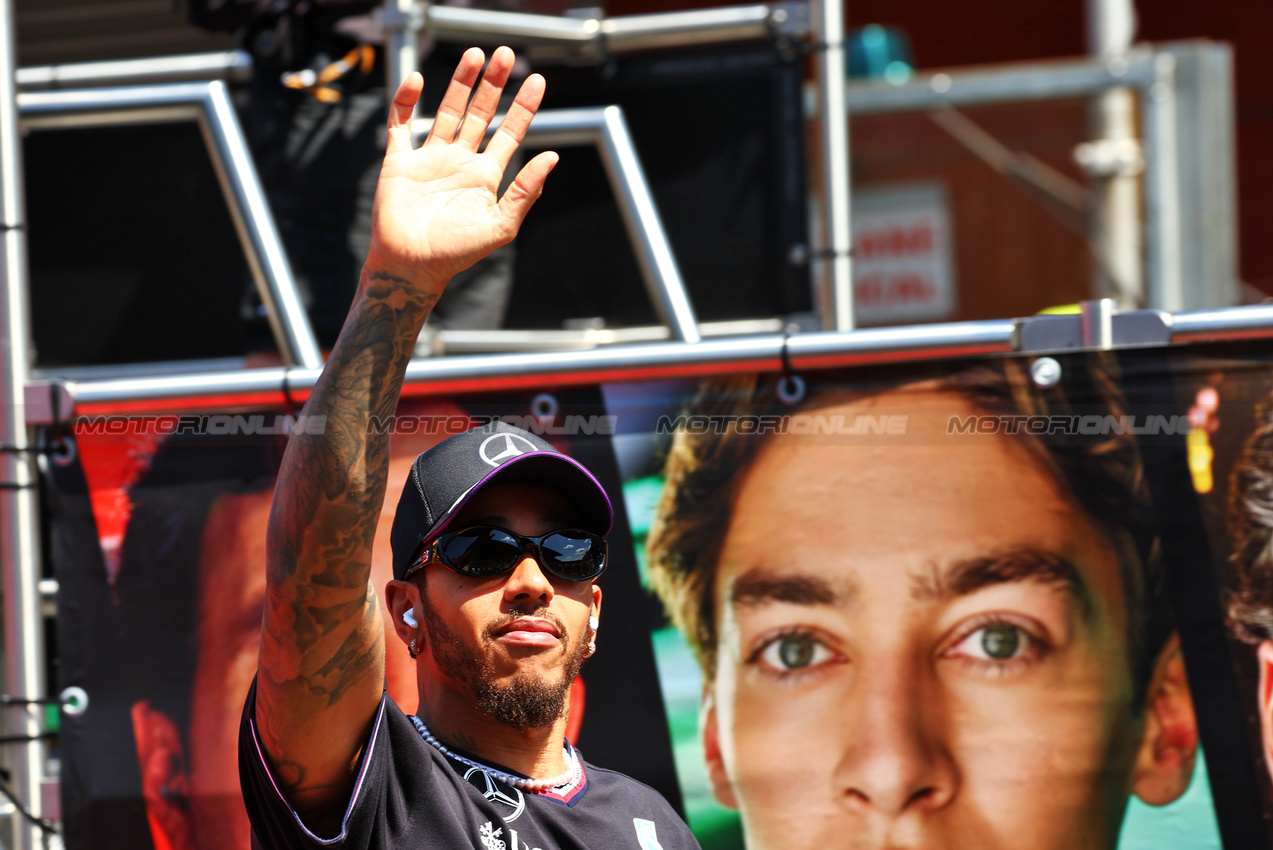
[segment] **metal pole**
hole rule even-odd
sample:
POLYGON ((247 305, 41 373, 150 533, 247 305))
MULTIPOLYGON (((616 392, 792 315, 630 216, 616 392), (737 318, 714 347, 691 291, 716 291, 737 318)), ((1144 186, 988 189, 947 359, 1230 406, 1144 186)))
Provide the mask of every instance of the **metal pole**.
MULTIPOLYGON (((643 281, 659 319, 666 325, 673 339, 689 343, 698 343, 702 336, 687 292, 621 107, 607 106, 542 111, 537 114, 525 137, 537 146, 556 147, 594 144, 599 152, 641 271, 643 281)), ((433 119, 416 119, 411 126, 416 139, 426 136, 433 119)), ((488 127, 487 134, 493 134, 505 117, 498 114, 488 127)))
POLYGON ((242 132, 225 84, 219 80, 206 84, 204 119, 201 123, 207 138, 210 153, 230 203, 231 213, 247 251, 248 260, 282 355, 288 362, 307 368, 321 367, 323 359, 299 294, 281 237, 278 232, 245 137, 242 132))
POLYGON ((60 64, 19 68, 16 75, 19 88, 24 91, 93 86, 112 86, 222 79, 245 83, 252 75, 252 56, 244 50, 230 51, 132 59, 60 64))
POLYGON ((380 12, 380 19, 385 34, 384 51, 387 97, 390 103, 398 87, 409 74, 419 68, 420 60, 418 49, 419 38, 424 25, 426 4, 415 0, 386 0, 380 12))
POLYGON ((824 330, 851 330, 854 326, 852 275, 851 263, 850 184, 848 117, 846 106, 846 89, 845 24, 842 0, 816 0, 813 5, 816 70, 819 86, 819 109, 823 182, 822 205, 825 236, 825 257, 819 265, 818 305, 824 330))
MULTIPOLYGON (((13 696, 38 697, 44 696, 39 590, 39 532, 33 460, 25 417, 24 392, 30 373, 30 344, 26 245, 20 138, 16 100, 16 54, 12 3, 0 0, 0 227, 0 271, 3 294, 0 315, 0 443, 16 450, 0 452, 0 570, 3 579, 5 634, 5 690, 13 696)), ((40 815, 44 749, 39 741, 33 741, 6 749, 15 793, 35 816, 40 815)), ((41 731, 34 715, 27 707, 10 708, 3 728, 7 735, 36 735, 41 731)), ((15 844, 21 850, 34 850, 40 845, 35 827, 25 820, 14 824, 15 844)))
POLYGON ((1146 301, 1148 307, 1175 312, 1184 306, 1181 254, 1182 233, 1180 223, 1179 184, 1179 164, 1177 154, 1175 96, 1175 58, 1169 53, 1158 53, 1154 58, 1157 81, 1142 95, 1142 119, 1145 142, 1146 175, 1145 189, 1146 243, 1147 268, 1146 301))
MULTIPOLYGON (((1096 264, 1097 297, 1112 296, 1122 309, 1134 309, 1144 305, 1145 298, 1138 176, 1142 168, 1136 136, 1134 99, 1130 88, 1120 87, 1103 92, 1092 100, 1091 127, 1095 141, 1086 149, 1097 154, 1086 166, 1094 179, 1090 239, 1103 261, 1096 264)), ((1088 48, 1093 56, 1115 66, 1125 66, 1136 28, 1135 13, 1132 0, 1088 0, 1088 48)))
POLYGON ((598 146, 605 167, 610 174, 617 202, 637 255, 645 284, 660 318, 670 329, 675 339, 689 344, 701 341, 695 316, 669 242, 663 230, 659 215, 620 107, 610 106, 603 109, 603 120, 598 146))

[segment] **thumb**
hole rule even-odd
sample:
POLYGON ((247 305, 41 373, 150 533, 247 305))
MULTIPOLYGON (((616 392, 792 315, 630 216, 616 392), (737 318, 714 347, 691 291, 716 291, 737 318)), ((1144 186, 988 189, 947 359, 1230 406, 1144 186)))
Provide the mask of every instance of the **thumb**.
POLYGON ((416 71, 412 71, 398 88, 389 109, 387 152, 411 151, 413 147, 410 124, 413 116, 415 106, 423 90, 424 82, 422 75, 416 71))

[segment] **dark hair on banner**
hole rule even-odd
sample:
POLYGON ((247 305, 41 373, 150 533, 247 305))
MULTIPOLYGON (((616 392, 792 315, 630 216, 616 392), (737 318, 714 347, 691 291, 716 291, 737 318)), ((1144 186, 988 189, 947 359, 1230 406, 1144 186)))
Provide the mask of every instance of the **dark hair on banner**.
POLYGON ((1273 639, 1273 397, 1260 405, 1256 412, 1257 428, 1247 440, 1243 452, 1232 473, 1227 515, 1232 548, 1231 560, 1237 575, 1237 588, 1230 601, 1229 612, 1232 629, 1239 638, 1254 643, 1273 639))
MULTIPOLYGON (((803 412, 823 405, 829 392, 843 402, 929 381, 937 390, 957 394, 986 414, 1044 416, 1087 414, 1121 417, 1126 410, 1112 358, 1101 354, 1061 357, 1064 379, 1052 389, 1039 389, 1029 377, 1029 361, 1017 358, 885 368, 880 370, 802 374, 809 388, 802 403, 790 407, 778 399, 779 375, 751 375, 710 381, 703 386, 688 411, 691 415, 761 415, 803 412)), ((666 467, 666 482, 647 543, 650 579, 675 623, 689 641, 707 678, 713 675, 716 661, 715 568, 739 486, 766 438, 729 428, 720 433, 693 434, 681 429, 674 435, 666 467)), ((1174 630, 1166 598, 1155 522, 1136 437, 1116 429, 1104 435, 1016 435, 1117 548, 1128 609, 1128 642, 1136 710, 1140 710, 1158 652, 1174 630)))

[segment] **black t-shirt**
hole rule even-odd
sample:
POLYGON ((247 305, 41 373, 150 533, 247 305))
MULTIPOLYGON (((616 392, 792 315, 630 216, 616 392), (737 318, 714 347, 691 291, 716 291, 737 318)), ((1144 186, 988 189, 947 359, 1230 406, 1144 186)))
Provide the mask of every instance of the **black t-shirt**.
POLYGON ((524 792, 443 754, 422 740, 414 725, 387 694, 382 698, 338 836, 320 837, 310 832, 289 805, 267 763, 254 723, 255 684, 248 696, 241 725, 239 743, 240 781, 253 832, 253 846, 271 849, 329 847, 368 850, 415 848, 494 850, 698 850, 696 840, 662 795, 627 776, 582 762, 583 775, 573 786, 541 793, 524 792))

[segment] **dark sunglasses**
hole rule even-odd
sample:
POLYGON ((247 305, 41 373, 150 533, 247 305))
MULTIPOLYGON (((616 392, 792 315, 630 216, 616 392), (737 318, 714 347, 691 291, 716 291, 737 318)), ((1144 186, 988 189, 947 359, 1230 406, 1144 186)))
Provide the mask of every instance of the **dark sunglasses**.
POLYGON ((510 573, 520 561, 526 548, 531 547, 539 565, 554 576, 569 581, 583 581, 595 578, 605 570, 608 545, 603 537, 579 529, 562 529, 536 537, 525 537, 495 526, 475 526, 442 535, 425 548, 421 555, 404 574, 404 579, 430 563, 440 563, 459 574, 476 578, 490 578, 510 573))

